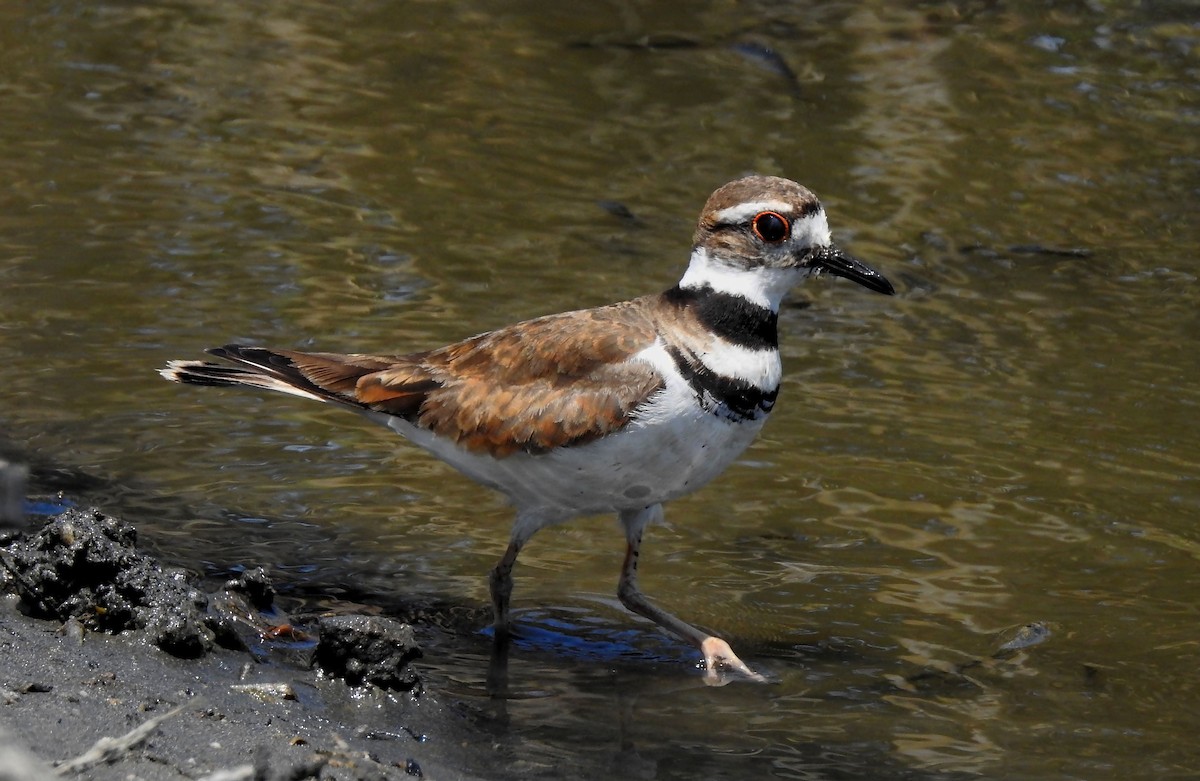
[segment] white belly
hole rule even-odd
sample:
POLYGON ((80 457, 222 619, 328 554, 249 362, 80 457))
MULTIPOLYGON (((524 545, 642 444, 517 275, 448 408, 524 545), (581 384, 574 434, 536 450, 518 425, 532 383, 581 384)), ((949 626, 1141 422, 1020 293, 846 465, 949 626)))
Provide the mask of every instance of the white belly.
MULTIPOLYGON (((732 420, 720 411, 705 410, 697 403, 695 392, 681 376, 658 344, 639 356, 653 364, 665 378, 665 386, 624 429, 598 440, 537 455, 518 453, 501 458, 466 451, 398 417, 367 413, 478 482, 504 493, 522 516, 539 518, 542 525, 581 515, 636 509, 663 502, 697 490, 722 472, 753 440, 764 424, 766 415, 751 419, 732 420)), ((778 383, 778 353, 763 356, 762 383, 778 383)))
POLYGON ((467 452, 395 417, 388 423, 392 428, 480 483, 504 493, 520 512, 564 519, 575 516, 638 508, 666 501, 694 491, 721 473, 755 437, 765 419, 735 423, 696 408, 695 418, 632 424, 622 432, 594 442, 538 455, 518 453, 502 458, 467 452))

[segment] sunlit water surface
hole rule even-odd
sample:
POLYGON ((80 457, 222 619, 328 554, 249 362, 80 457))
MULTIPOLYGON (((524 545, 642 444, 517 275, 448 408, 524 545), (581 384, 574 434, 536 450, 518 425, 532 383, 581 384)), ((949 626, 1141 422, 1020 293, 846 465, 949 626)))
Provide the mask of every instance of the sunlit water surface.
POLYGON ((1189 777, 1200 765, 1197 613, 1200 493, 1200 291, 1200 22, 1194 4, 939 4, 892 10, 875 3, 717 5, 623 4, 547 12, 541 4, 319 3, 181 4, 14 5, 0 12, 0 177, 0 425, 10 442, 112 481, 104 499, 138 524, 153 548, 200 571, 268 564, 293 597, 317 606, 343 599, 401 612, 412 603, 437 605, 460 639, 434 633, 427 669, 496 731, 507 771, 527 776, 1112 779, 1189 777), (900 294, 891 300, 835 279, 810 282, 782 313, 787 380, 765 436, 714 485, 667 508, 668 526, 650 530, 642 564, 645 591, 687 619, 719 631, 775 684, 703 687, 691 651, 620 609, 613 593, 624 542, 611 519, 589 519, 537 536, 517 568, 518 640, 510 655, 507 700, 488 697, 485 573, 505 546, 510 512, 495 498, 387 433, 344 413, 290 399, 168 386, 153 369, 226 340, 339 351, 397 352, 429 347, 529 316, 616 300, 669 287, 684 267, 695 214, 712 188, 749 170, 798 178, 822 195, 839 241, 889 275, 900 294), (1002 647, 1026 624, 1040 628, 1034 642, 1002 647))

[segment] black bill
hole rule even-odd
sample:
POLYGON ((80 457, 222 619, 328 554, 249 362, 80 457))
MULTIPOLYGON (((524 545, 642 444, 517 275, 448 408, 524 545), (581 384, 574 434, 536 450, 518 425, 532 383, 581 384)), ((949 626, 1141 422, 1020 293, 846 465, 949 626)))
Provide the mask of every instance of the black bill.
POLYGON ((891 283, 881 274, 861 261, 843 252, 835 246, 831 245, 813 250, 805 264, 816 273, 827 273, 849 279, 871 290, 892 296, 895 292, 891 283))

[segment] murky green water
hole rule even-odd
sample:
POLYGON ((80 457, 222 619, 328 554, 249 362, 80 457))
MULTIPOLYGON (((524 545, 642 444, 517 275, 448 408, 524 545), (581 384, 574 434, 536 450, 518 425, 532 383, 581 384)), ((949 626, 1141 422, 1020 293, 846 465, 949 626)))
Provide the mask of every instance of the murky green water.
MULTIPOLYGON (((7 437, 163 499, 173 522, 147 532, 169 554, 216 568, 269 561, 295 587, 387 604, 414 593, 467 606, 487 604, 484 573, 505 546, 509 513, 498 501, 398 440, 347 415, 289 399, 176 388, 156 378, 160 362, 232 340, 329 350, 398 351, 428 347, 524 317, 615 300, 668 287, 683 268, 695 213, 713 187, 748 170, 792 176, 822 194, 839 240, 898 282, 894 300, 827 279, 811 283, 782 315, 788 380, 765 437, 714 486, 667 508, 669 527, 651 530, 643 564, 645 590, 689 620, 721 630, 745 659, 778 677, 777 686, 702 687, 688 651, 618 608, 613 591, 624 544, 610 519, 588 520, 538 536, 522 559, 514 602, 525 633, 512 654, 508 702, 485 698, 487 637, 468 637, 456 657, 434 654, 436 672, 483 711, 529 774, 646 777, 1181 779, 1198 770, 1200 411, 1200 15, 1193 4, 1035 4, 603 5, 548 11, 534 4, 352 3, 180 4, 68 4, 0 9, 0 423, 7 437), (1038 621, 1051 629, 1044 643, 994 655, 1009 630, 1038 621)), ((143 525, 165 515, 141 498, 123 508, 143 525)))

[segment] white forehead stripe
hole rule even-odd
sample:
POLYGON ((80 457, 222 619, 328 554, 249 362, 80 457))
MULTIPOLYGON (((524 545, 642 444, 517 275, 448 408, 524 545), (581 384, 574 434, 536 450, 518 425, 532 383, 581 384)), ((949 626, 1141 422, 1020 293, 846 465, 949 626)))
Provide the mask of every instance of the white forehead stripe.
POLYGON ((794 241, 802 245, 813 246, 828 246, 832 241, 827 217, 823 208, 819 208, 817 211, 792 222, 792 237, 794 241))
POLYGON ((742 203, 719 211, 714 215, 717 222, 726 223, 738 223, 747 221, 761 212, 770 211, 786 215, 793 211, 793 204, 785 201, 770 200, 742 203))

